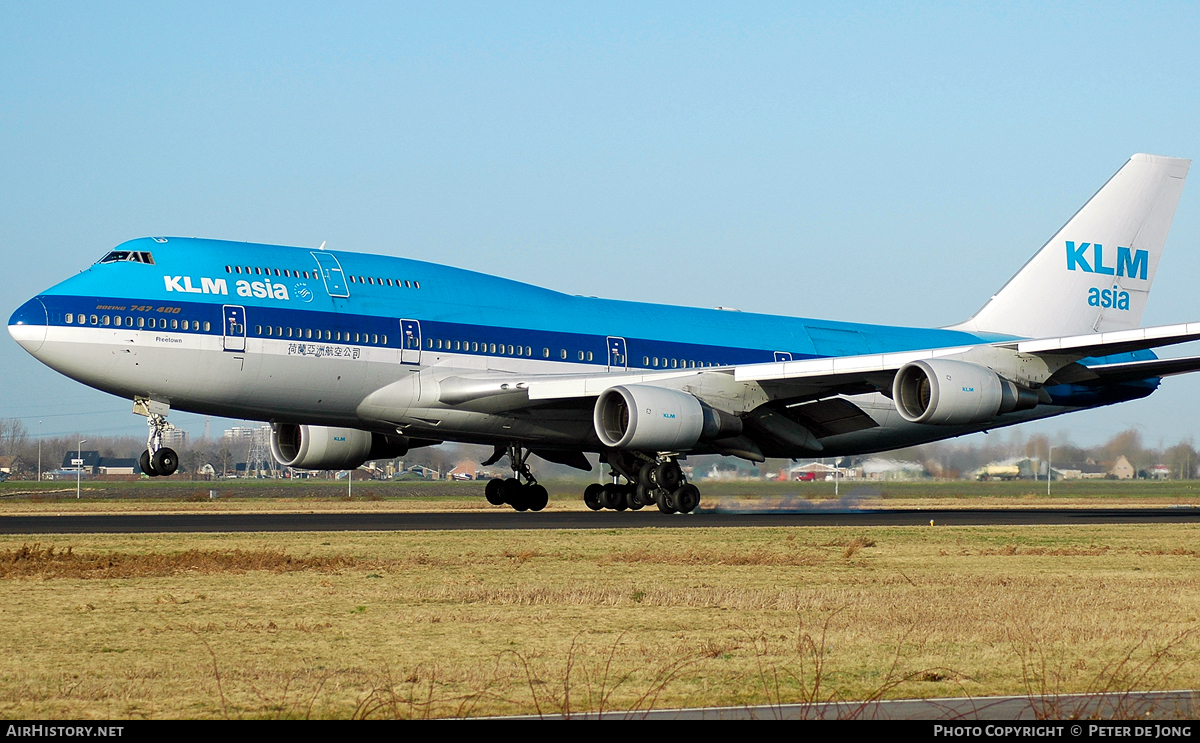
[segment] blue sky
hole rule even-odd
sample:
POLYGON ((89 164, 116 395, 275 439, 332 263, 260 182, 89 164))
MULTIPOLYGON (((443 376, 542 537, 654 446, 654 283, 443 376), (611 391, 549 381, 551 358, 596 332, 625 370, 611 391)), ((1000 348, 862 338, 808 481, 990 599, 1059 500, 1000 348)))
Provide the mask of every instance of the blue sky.
MULTIPOLYGON (((830 4, 568 3, 276 4, 31 4, 0 0, 0 252, 6 265, 3 312, 85 266, 124 239, 147 235, 193 235, 403 255, 491 272, 573 293, 846 320, 929 326, 967 318, 1134 152, 1200 157, 1199 9, 1193 4, 830 4)), ((144 432, 128 403, 85 388, 39 365, 5 335, 0 340, 0 417, 19 417, 48 433, 144 432)), ((1148 400, 1025 426, 1087 444, 1140 424, 1149 442, 1200 435, 1200 379, 1175 378, 1148 400)), ((1144 323, 1200 320, 1192 290, 1200 276, 1200 187, 1194 172, 1181 200, 1144 323)), ((202 418, 180 415, 179 422, 199 433, 202 418)))

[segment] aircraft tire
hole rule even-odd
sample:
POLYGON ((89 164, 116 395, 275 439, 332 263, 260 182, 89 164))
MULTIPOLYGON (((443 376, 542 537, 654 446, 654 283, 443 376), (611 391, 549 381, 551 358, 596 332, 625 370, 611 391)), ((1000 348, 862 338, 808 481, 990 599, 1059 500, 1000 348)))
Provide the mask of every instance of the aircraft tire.
POLYGON ((598 511, 603 507, 599 499, 599 494, 603 487, 598 483, 592 483, 586 487, 583 496, 585 505, 592 511, 598 511))
POLYGON ((613 508, 618 511, 624 511, 628 509, 629 495, 632 489, 627 485, 618 485, 613 487, 615 494, 615 502, 613 508))
POLYGON ((543 510, 548 504, 548 492, 545 487, 538 484, 534 484, 528 488, 528 500, 529 510, 536 512, 543 510))
POLYGON ((629 510, 637 511, 641 509, 645 506, 639 498, 638 492, 641 488, 641 484, 636 486, 627 486, 625 495, 626 505, 629 510))
POLYGON ((522 496, 523 487, 519 480, 515 478, 507 478, 501 482, 497 489, 499 494, 502 498, 502 502, 511 505, 522 496))
POLYGON ((155 477, 159 475, 152 466, 150 454, 148 450, 143 450, 139 458, 139 467, 143 473, 150 477, 155 477))
POLYGON ((499 478, 491 478, 485 486, 485 498, 490 504, 499 506, 504 504, 504 499, 501 493, 501 488, 504 481, 499 478))
POLYGON ((682 480, 682 472, 678 464, 672 460, 659 465, 655 471, 655 480, 660 487, 672 492, 678 488, 682 480))
POLYGON ((621 492, 618 485, 612 484, 602 486, 598 494, 600 504, 607 509, 616 509, 619 501, 623 500, 621 492))
POLYGON ((177 471, 179 464, 177 453, 172 449, 167 447, 163 447, 156 452, 151 458, 151 465, 152 469, 162 476, 168 476, 172 475, 177 471))
POLYGON ((634 492, 634 498, 640 506, 648 506, 655 504, 654 494, 655 486, 646 484, 639 482, 634 492))
MULTIPOLYGON (((641 467, 639 473, 638 484, 645 487, 648 492, 653 490, 656 485, 653 478, 656 467, 655 463, 651 462, 646 462, 641 467)), ((644 504, 649 506, 649 501, 644 504)))
POLYGON ((661 513, 668 514, 676 513, 677 510, 672 502, 671 495, 668 491, 659 489, 656 494, 656 504, 658 509, 661 513))
POLYGON ((684 513, 689 513, 699 506, 700 498, 700 491, 696 486, 689 483, 683 485, 674 492, 671 497, 672 502, 679 512, 684 513))

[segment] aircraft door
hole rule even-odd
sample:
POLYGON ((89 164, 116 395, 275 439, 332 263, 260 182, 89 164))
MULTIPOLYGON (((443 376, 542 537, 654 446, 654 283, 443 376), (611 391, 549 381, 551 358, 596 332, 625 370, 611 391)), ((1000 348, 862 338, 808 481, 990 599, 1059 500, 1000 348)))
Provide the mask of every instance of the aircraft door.
POLYGON ((792 354, 790 352, 774 351, 774 362, 784 362, 793 360, 792 354))
POLYGON ((246 345, 246 331, 245 308, 241 306, 224 305, 223 310, 223 324, 224 328, 223 347, 225 351, 244 352, 246 345))
POLYGON ((419 321, 408 319, 401 319, 401 363, 414 364, 420 364, 422 343, 421 331, 419 321))
POLYGON ((323 280, 329 296, 334 297, 349 297, 348 285, 339 262, 333 254, 322 252, 313 251, 312 254, 320 267, 323 280))
POLYGON ((608 357, 608 371, 618 371, 628 369, 628 362, 626 340, 622 337, 607 337, 608 357))

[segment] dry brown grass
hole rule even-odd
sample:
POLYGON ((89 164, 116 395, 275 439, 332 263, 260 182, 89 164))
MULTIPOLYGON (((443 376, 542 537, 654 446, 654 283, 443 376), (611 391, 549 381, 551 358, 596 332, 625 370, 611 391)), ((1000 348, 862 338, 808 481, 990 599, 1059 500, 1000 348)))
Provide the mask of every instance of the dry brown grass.
POLYGON ((1200 529, 1189 525, 1079 527, 672 529, 589 531, 115 535, 77 536, 59 546, 0 538, 0 618, 0 714, 15 717, 415 717, 511 713, 584 713, 669 706, 776 703, 1006 693, 1047 696, 1052 692, 1200 686, 1200 581, 1194 552, 1200 529))
POLYGON ((363 561, 344 556, 313 557, 299 558, 290 556, 279 550, 234 550, 226 552, 194 549, 170 554, 86 553, 76 553, 71 546, 57 550, 53 544, 43 548, 39 542, 0 552, 0 579, 27 578, 57 578, 102 579, 162 577, 184 573, 205 574, 243 573, 249 571, 290 572, 302 570, 332 571, 358 566, 363 561))

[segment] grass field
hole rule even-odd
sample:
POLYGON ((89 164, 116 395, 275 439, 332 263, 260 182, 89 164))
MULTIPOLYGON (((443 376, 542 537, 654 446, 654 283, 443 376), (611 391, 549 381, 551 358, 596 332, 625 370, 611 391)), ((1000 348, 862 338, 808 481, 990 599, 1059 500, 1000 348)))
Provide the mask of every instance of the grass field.
POLYGON ((1200 687, 1200 527, 1189 525, 1079 527, 656 529, 599 531, 100 535, 0 539, 0 714, 18 717, 423 717, 934 696, 1013 694, 1200 687))

